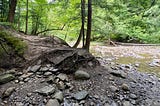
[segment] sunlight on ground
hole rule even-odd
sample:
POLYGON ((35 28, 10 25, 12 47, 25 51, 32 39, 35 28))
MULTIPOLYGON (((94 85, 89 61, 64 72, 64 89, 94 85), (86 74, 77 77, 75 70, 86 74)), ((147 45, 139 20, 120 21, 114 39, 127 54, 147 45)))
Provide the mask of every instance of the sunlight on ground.
POLYGON ((147 47, 140 47, 142 46, 136 47, 118 47, 112 47, 104 46, 104 44, 100 43, 92 43, 91 46, 91 52, 94 56, 107 58, 111 58, 112 62, 118 63, 121 64, 133 64, 131 65, 139 64, 139 67, 137 69, 142 72, 150 73, 154 73, 159 76, 160 76, 160 66, 150 66, 149 64, 155 59, 160 59, 160 53, 158 53, 160 51, 160 47, 149 47, 147 50, 147 47), (159 51, 156 53, 153 51, 157 51, 155 50, 159 51), (139 47, 139 50, 135 50, 138 49, 139 47), (117 50, 118 49, 120 50, 117 50))

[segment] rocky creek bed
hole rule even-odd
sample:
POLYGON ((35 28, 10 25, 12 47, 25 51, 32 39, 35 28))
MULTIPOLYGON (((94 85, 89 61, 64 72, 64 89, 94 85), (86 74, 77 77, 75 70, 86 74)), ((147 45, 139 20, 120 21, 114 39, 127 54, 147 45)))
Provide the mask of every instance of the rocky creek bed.
MULTIPOLYGON (((145 74, 137 71, 135 66, 123 65, 117 65, 111 68, 108 63, 104 66, 98 66, 93 68, 93 64, 89 62, 88 65, 92 67, 88 68, 82 68, 78 69, 75 73, 71 74, 66 74, 62 73, 51 64, 30 66, 27 71, 23 72, 19 71, 18 73, 16 69, 9 70, 2 74, 0 78, 1 85, 0 86, 0 94, 1 96, 0 101, 2 106, 160 106, 160 79, 155 76, 156 75, 150 74, 145 74)), ((101 62, 103 62, 101 58, 97 59, 101 62)))

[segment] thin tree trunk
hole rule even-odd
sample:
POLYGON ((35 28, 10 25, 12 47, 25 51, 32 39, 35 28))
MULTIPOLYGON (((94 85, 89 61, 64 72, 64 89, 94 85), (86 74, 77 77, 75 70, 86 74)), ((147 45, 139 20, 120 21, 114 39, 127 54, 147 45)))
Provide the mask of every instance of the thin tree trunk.
POLYGON ((92 0, 88 0, 88 13, 87 26, 87 30, 86 39, 86 43, 84 48, 89 52, 90 42, 91 36, 91 32, 92 18, 92 0))
POLYGON ((82 27, 81 27, 81 31, 80 32, 82 33, 82 36, 83 36, 83 44, 82 47, 84 47, 85 46, 85 30, 84 30, 84 25, 85 25, 85 0, 81 0, 81 15, 82 15, 81 21, 82 20, 82 27), (82 31, 82 32, 81 31, 82 31))
POLYGON ((14 21, 14 17, 17 3, 17 0, 9 0, 9 8, 8 19, 7 17, 8 22, 13 23, 14 21))
POLYGON ((79 35, 77 40, 73 47, 76 48, 77 48, 80 42, 82 37, 83 37, 83 42, 82 40, 83 44, 82 47, 86 46, 85 45, 85 34, 84 30, 85 20, 85 0, 81 0, 81 23, 82 23, 79 35))
POLYGON ((26 0, 26 23, 25 30, 25 34, 27 34, 28 30, 28 0, 26 0))
POLYGON ((82 29, 83 31, 82 25, 81 27, 78 39, 77 40, 73 47, 73 48, 77 48, 81 40, 83 34, 81 33, 83 33, 82 29))
POLYGON ((20 23, 21 25, 20 20, 20 14, 21 16, 20 6, 18 6, 18 31, 20 31, 20 23))

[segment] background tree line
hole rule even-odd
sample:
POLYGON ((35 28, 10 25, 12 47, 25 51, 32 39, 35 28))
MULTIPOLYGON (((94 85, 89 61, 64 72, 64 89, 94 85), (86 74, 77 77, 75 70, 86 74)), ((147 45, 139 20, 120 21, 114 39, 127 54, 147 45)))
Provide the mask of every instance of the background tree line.
MULTIPOLYGON (((12 24, 17 30, 25 32, 26 34, 41 35, 54 35, 70 41, 79 38, 79 41, 77 41, 75 47, 81 39, 80 38, 88 40, 86 37, 88 30, 87 32, 88 23, 87 25, 88 19, 88 4, 89 4, 88 0, 49 0, 51 1, 43 0, 1 0, 0 5, 0 19, 1 23, 11 22, 12 24), (15 3, 16 5, 14 19, 9 19, 9 15, 11 11, 11 7, 7 4, 12 4, 13 8, 15 3)), ((109 39, 122 42, 149 43, 160 43, 160 1, 158 0, 99 0, 92 0, 92 29, 91 40, 101 41, 105 41, 109 39)), ((83 46, 85 46, 85 42, 83 42, 83 46)))

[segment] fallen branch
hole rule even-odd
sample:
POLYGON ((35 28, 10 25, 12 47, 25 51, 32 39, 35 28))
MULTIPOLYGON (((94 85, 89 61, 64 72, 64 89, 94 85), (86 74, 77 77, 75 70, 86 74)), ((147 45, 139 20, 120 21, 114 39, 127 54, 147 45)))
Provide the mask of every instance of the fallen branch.
POLYGON ((65 23, 61 28, 53 29, 47 29, 37 33, 36 35, 38 35, 45 32, 56 30, 63 30, 65 26, 65 23))

